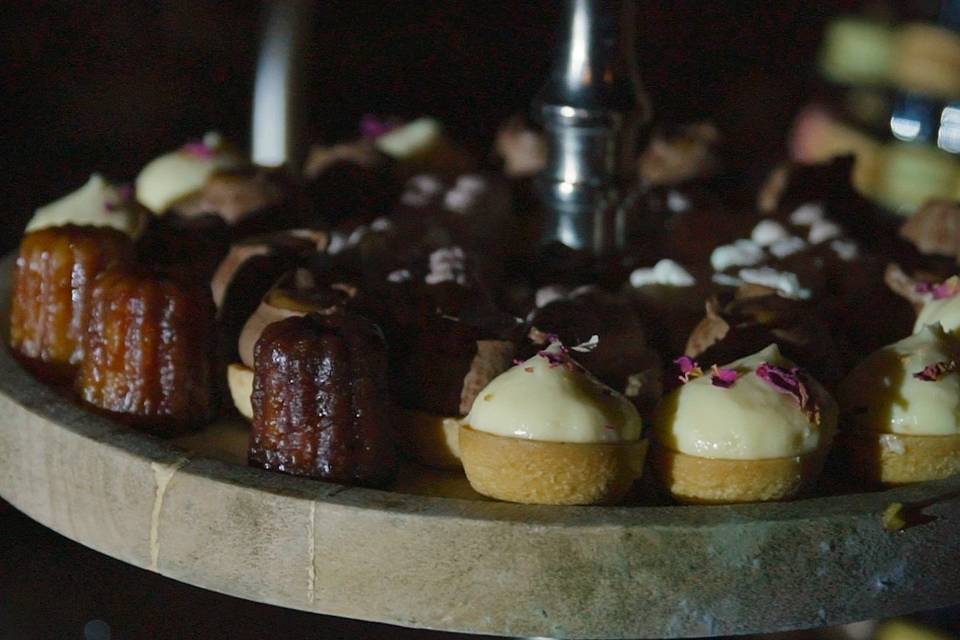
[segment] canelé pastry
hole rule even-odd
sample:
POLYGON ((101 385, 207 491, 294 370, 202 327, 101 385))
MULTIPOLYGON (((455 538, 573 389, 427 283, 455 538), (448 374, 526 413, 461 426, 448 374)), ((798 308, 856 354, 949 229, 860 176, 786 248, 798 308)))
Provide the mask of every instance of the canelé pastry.
POLYGON ((362 317, 348 314, 311 315, 292 317, 267 326, 256 345, 252 402, 253 416, 248 456, 250 464, 261 468, 348 484, 383 486, 392 480, 396 472, 396 457, 390 429, 391 414, 387 384, 387 354, 382 335, 377 327, 362 317))
POLYGON ((849 468, 869 483, 899 484, 944 478, 960 472, 960 373, 957 368, 960 357, 960 342, 937 325, 928 325, 914 335, 874 352, 850 372, 839 388, 839 400, 846 427, 842 434, 842 451, 852 462, 849 468))
POLYGON ((14 351, 30 361, 43 365, 40 370, 55 378, 68 377, 84 357, 83 339, 90 315, 91 294, 96 276, 114 264, 133 262, 133 246, 129 236, 110 227, 68 225, 64 226, 49 226, 26 234, 22 240, 15 270, 10 325, 10 344, 14 351))
POLYGON ((356 294, 356 288, 340 283, 327 286, 318 285, 311 273, 304 269, 297 269, 282 276, 262 298, 259 304, 246 321, 240 333, 235 350, 241 362, 232 362, 227 369, 227 383, 235 406, 241 414, 249 419, 253 416, 250 401, 252 390, 255 346, 265 328, 269 325, 289 317, 302 316, 310 313, 330 315, 343 313, 356 294))
POLYGON ((137 200, 157 215, 164 214, 176 203, 194 195, 202 189, 211 175, 218 170, 243 166, 245 162, 238 152, 217 133, 211 132, 205 135, 202 140, 191 142, 174 151, 161 155, 144 166, 136 178, 135 187, 137 200))
POLYGON ((726 365, 703 372, 692 359, 684 358, 678 361, 684 383, 665 397, 657 411, 651 449, 651 462, 664 486, 678 501, 693 503, 730 503, 781 500, 795 496, 814 482, 820 471, 838 423, 836 404, 822 386, 783 357, 774 344, 764 350, 726 365))
POLYGON ((214 409, 212 386, 213 308, 208 291, 202 287, 186 284, 144 267, 129 266, 104 271, 94 280, 90 301, 90 317, 84 340, 84 355, 76 381, 77 390, 83 400, 143 430, 168 437, 202 424, 212 417, 214 409))
POLYGON ((624 397, 601 383, 582 368, 558 341, 546 349, 495 378, 477 395, 470 412, 460 429, 460 455, 468 480, 475 491, 493 498, 515 502, 541 504, 586 504, 615 503, 625 496, 641 473, 647 442, 641 438, 641 419, 633 405, 624 397))

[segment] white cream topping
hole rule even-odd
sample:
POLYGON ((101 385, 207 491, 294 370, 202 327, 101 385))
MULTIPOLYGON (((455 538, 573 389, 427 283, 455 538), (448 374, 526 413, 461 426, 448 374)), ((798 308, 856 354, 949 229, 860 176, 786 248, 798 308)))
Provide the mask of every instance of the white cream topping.
POLYGON ((842 235, 843 231, 841 227, 835 222, 828 220, 818 220, 811 225, 808 232, 808 241, 812 244, 817 244, 838 238, 842 235))
POLYGON ((779 271, 770 267, 763 267, 752 269, 741 269, 737 275, 743 282, 760 285, 774 289, 783 297, 797 299, 808 299, 811 295, 811 291, 802 287, 796 274, 789 272, 779 271))
POLYGON ((927 325, 940 324, 946 332, 955 333, 960 329, 960 294, 936 300, 930 296, 919 312, 913 329, 915 334, 924 329, 927 325))
POLYGON ((825 218, 825 212, 823 206, 818 203, 805 203, 792 212, 789 217, 790 223, 799 226, 809 226, 825 218))
POLYGON ((751 266, 757 264, 763 260, 765 256, 763 248, 751 240, 745 239, 739 239, 732 244, 717 246, 711 254, 710 261, 714 271, 723 271, 731 267, 744 266, 751 266))
POLYGON ((837 414, 832 401, 819 384, 809 381, 817 398, 821 400, 819 424, 803 411, 793 396, 780 392, 755 374, 761 362, 787 368, 795 366, 781 355, 776 345, 771 345, 760 352, 728 364, 722 368, 737 370, 739 376, 733 385, 726 388, 714 385, 709 374, 693 379, 666 396, 658 408, 654 428, 654 438, 665 447, 686 454, 706 458, 748 460, 794 457, 812 452, 820 446, 823 438, 831 438, 837 414))
POLYGON ((392 130, 376 138, 374 145, 381 152, 399 161, 411 159, 426 154, 440 142, 442 135, 442 126, 439 121, 431 118, 419 118, 392 130))
POLYGON ((806 241, 797 236, 789 236, 771 244, 768 248, 771 254, 780 259, 788 257, 803 250, 808 246, 806 241))
POLYGON ((696 280, 684 267, 674 261, 667 259, 662 259, 651 268, 638 268, 631 273, 629 278, 631 286, 637 288, 649 285, 661 285, 677 287, 687 287, 695 285, 696 280))
POLYGON ((543 441, 578 443, 635 441, 641 436, 641 418, 630 401, 604 385, 576 364, 552 364, 552 360, 568 360, 556 342, 543 352, 497 376, 478 394, 465 421, 473 429, 501 436, 543 441))
POLYGON ((914 374, 921 372, 928 366, 960 360, 960 341, 936 325, 928 325, 913 335, 876 351, 855 367, 839 386, 839 399, 844 413, 856 428, 870 431, 908 435, 949 435, 960 434, 960 372, 948 372, 933 380, 918 379, 914 374))
POLYGON ((157 214, 163 214, 176 202, 199 191, 214 171, 243 165, 243 159, 226 144, 218 133, 207 133, 201 142, 188 144, 175 151, 163 155, 149 162, 136 178, 135 185, 137 199, 150 210, 157 214))
POLYGON ((751 233, 751 240, 758 245, 762 247, 767 247, 779 241, 787 239, 790 235, 786 228, 777 221, 769 219, 763 219, 753 229, 751 233))
POLYGON ((30 232, 45 228, 72 224, 114 228, 135 238, 143 232, 147 221, 147 212, 132 199, 132 194, 125 193, 123 188, 111 184, 98 174, 93 174, 83 187, 43 207, 38 208, 26 226, 25 232, 30 232))

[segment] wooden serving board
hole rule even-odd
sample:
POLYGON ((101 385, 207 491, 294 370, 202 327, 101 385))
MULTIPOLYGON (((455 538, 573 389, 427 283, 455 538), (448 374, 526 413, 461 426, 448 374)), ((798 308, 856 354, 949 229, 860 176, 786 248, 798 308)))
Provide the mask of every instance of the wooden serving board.
MULTIPOLYGON (((533 507, 480 500, 458 474, 433 474, 411 467, 392 492, 351 488, 249 468, 242 464, 246 437, 242 423, 221 422, 196 435, 172 443, 132 432, 86 410, 30 377, 4 349, 0 350, 0 495, 32 518, 70 538, 112 557, 184 582, 247 599, 309 611, 401 625, 499 635, 580 638, 682 637, 764 632, 843 623, 960 603, 960 478, 881 492, 809 499, 789 503, 728 506, 533 507), (912 525, 894 533, 883 529, 882 514, 892 502, 904 503, 912 525)), ((0 319, 8 316, 11 258, 0 264, 0 319)))

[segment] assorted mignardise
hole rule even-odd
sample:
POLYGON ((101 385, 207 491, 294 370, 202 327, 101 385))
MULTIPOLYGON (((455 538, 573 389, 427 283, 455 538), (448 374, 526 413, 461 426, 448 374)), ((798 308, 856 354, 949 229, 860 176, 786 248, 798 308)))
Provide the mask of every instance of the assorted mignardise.
POLYGON ((492 499, 535 504, 607 504, 669 497, 684 504, 784 500, 813 493, 824 468, 862 487, 933 480, 960 473, 960 277, 960 206, 933 201, 904 223, 870 204, 850 188, 850 162, 777 168, 761 188, 755 211, 722 173, 720 132, 706 123, 656 133, 639 158, 628 247, 620 256, 598 258, 563 246, 538 244, 539 213, 531 178, 545 162, 544 138, 529 122, 513 117, 501 130, 487 165, 451 139, 436 120, 395 121, 364 117, 357 140, 312 149, 303 176, 253 165, 219 135, 210 134, 147 163, 131 189, 93 175, 84 187, 36 211, 26 228, 14 272, 9 347, 39 377, 72 390, 80 401, 132 428, 167 438, 200 428, 233 410, 249 420, 248 462, 254 467, 345 484, 387 488, 406 469, 462 469, 474 491, 492 499))

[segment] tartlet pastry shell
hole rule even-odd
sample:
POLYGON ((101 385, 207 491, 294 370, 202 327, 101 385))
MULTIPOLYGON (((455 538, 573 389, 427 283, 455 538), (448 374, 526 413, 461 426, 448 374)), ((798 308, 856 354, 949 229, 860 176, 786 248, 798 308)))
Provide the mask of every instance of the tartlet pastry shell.
POLYGON ((534 504, 578 505, 615 503, 624 498, 642 472, 647 446, 647 440, 612 443, 569 443, 538 441, 489 434, 463 425, 458 429, 461 460, 468 479, 474 490, 489 497, 505 501, 534 504))
POLYGON ((825 453, 819 450, 799 456, 780 458, 749 460, 717 459, 695 456, 679 452, 655 444, 651 447, 650 462, 661 483, 678 502, 694 504, 720 504, 782 500, 794 497, 810 487, 819 475, 825 459, 825 453))
POLYGON ((934 436, 857 432, 842 435, 840 444, 853 470, 869 484, 896 485, 942 479, 960 473, 960 434, 934 436))

